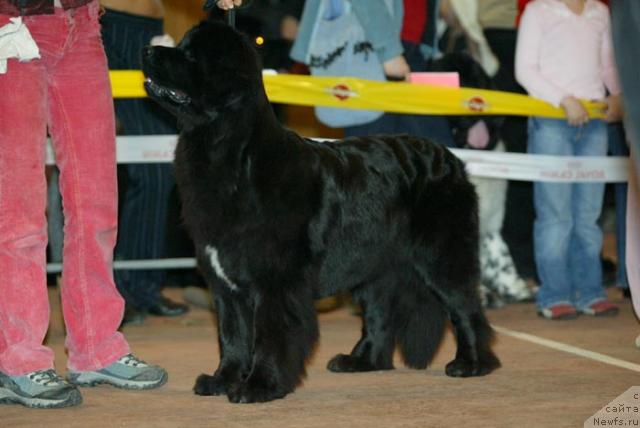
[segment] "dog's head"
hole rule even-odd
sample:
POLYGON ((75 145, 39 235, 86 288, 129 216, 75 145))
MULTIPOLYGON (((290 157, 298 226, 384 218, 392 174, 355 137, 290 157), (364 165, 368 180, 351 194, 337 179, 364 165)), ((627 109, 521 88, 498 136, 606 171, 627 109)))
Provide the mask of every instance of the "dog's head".
POLYGON ((183 123, 195 125, 215 121, 223 111, 236 111, 247 105, 261 93, 261 68, 257 54, 252 46, 242 35, 223 23, 215 22, 203 22, 188 32, 180 43, 174 48, 155 46, 148 46, 143 51, 143 72, 146 78, 145 88, 150 97, 157 101, 180 119, 183 123))
MULTIPOLYGON (((503 122, 503 117, 475 115, 471 116, 448 116, 449 122, 456 147, 463 148, 478 148, 488 150, 495 148, 499 138, 499 131, 503 122), (483 139, 477 136, 487 134, 484 141, 477 142, 483 139)), ((429 63, 428 71, 451 72, 459 72, 461 87, 495 90, 495 83, 472 57, 463 53, 451 53, 429 63)))

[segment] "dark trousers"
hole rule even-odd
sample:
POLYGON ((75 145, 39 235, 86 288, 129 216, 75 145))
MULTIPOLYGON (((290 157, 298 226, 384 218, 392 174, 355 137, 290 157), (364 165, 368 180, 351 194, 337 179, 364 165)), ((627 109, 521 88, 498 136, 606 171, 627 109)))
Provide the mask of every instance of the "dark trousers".
MULTIPOLYGON (((616 227, 615 234, 616 238, 617 268, 617 286, 621 288, 628 288, 628 285, 625 260, 626 252, 625 248, 626 244, 626 221, 627 195, 628 187, 627 183, 614 183, 615 211, 615 223, 616 227)), ((613 123, 608 125, 608 143, 609 153, 613 156, 628 156, 629 154, 624 128, 621 123, 613 123)))
MULTIPOLYGON (((174 186, 171 165, 166 163, 151 164, 128 164, 119 167, 120 201, 118 238, 115 253, 115 260, 153 259, 165 257, 167 212, 169 195, 174 186)), ((101 20, 103 38, 110 69, 141 69, 141 49, 150 43, 152 37, 163 34, 162 20, 107 10, 101 20)), ((122 129, 121 135, 149 135, 176 134, 175 119, 149 99, 117 99, 115 103, 116 117, 122 129)), ((115 270, 115 279, 117 287, 127 302, 142 310, 146 309, 158 301, 165 276, 165 270, 115 270)))
POLYGON ((636 166, 636 170, 640 172, 640 79, 638 79, 638 71, 640 67, 640 34, 638 30, 640 26, 640 2, 636 0, 616 0, 611 2, 612 20, 612 32, 617 66, 622 86, 622 91, 625 102, 626 122, 630 143, 635 155, 634 161, 636 166))

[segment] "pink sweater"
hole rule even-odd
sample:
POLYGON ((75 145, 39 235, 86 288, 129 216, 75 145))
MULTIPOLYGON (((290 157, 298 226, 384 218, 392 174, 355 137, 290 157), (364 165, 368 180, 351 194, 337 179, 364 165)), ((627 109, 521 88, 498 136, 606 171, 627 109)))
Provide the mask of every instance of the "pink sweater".
POLYGON ((613 56, 611 37, 609 12, 607 6, 596 0, 587 0, 582 15, 575 15, 561 0, 536 0, 528 4, 521 21, 518 36, 515 70, 518 82, 534 97, 539 98, 557 106, 564 97, 570 95, 582 99, 597 100, 605 97, 605 85, 611 94, 618 94, 620 89, 613 56))

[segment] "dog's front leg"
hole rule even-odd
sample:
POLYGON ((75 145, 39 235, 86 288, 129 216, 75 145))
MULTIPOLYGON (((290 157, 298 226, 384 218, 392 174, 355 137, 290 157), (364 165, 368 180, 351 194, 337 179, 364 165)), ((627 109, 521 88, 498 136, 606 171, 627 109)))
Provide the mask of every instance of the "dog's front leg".
POLYGON ((258 292, 255 297, 254 321, 254 331, 253 362, 250 374, 246 379, 232 386, 228 394, 229 401, 237 403, 265 402, 280 398, 293 391, 300 382, 305 373, 305 363, 313 348, 318 336, 317 318, 310 288, 305 287, 298 289, 272 289, 258 292))
POLYGON ((219 366, 213 375, 201 374, 197 379, 194 388, 195 393, 199 395, 220 395, 229 393, 231 385, 238 383, 247 376, 250 371, 252 362, 251 349, 253 338, 253 311, 247 294, 224 290, 214 293, 216 305, 220 362, 219 366))

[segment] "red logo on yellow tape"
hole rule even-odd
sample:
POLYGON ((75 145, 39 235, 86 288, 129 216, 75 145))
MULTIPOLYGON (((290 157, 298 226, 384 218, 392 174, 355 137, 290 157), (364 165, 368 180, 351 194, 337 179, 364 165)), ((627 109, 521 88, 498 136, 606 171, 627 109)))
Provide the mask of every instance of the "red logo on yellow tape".
POLYGON ((344 101, 353 96, 357 95, 349 86, 343 83, 340 83, 331 88, 330 88, 328 92, 341 101, 344 101))
POLYGON ((465 102, 466 107, 471 111, 476 112, 486 112, 489 107, 488 103, 483 97, 479 96, 474 96, 470 98, 465 102))

